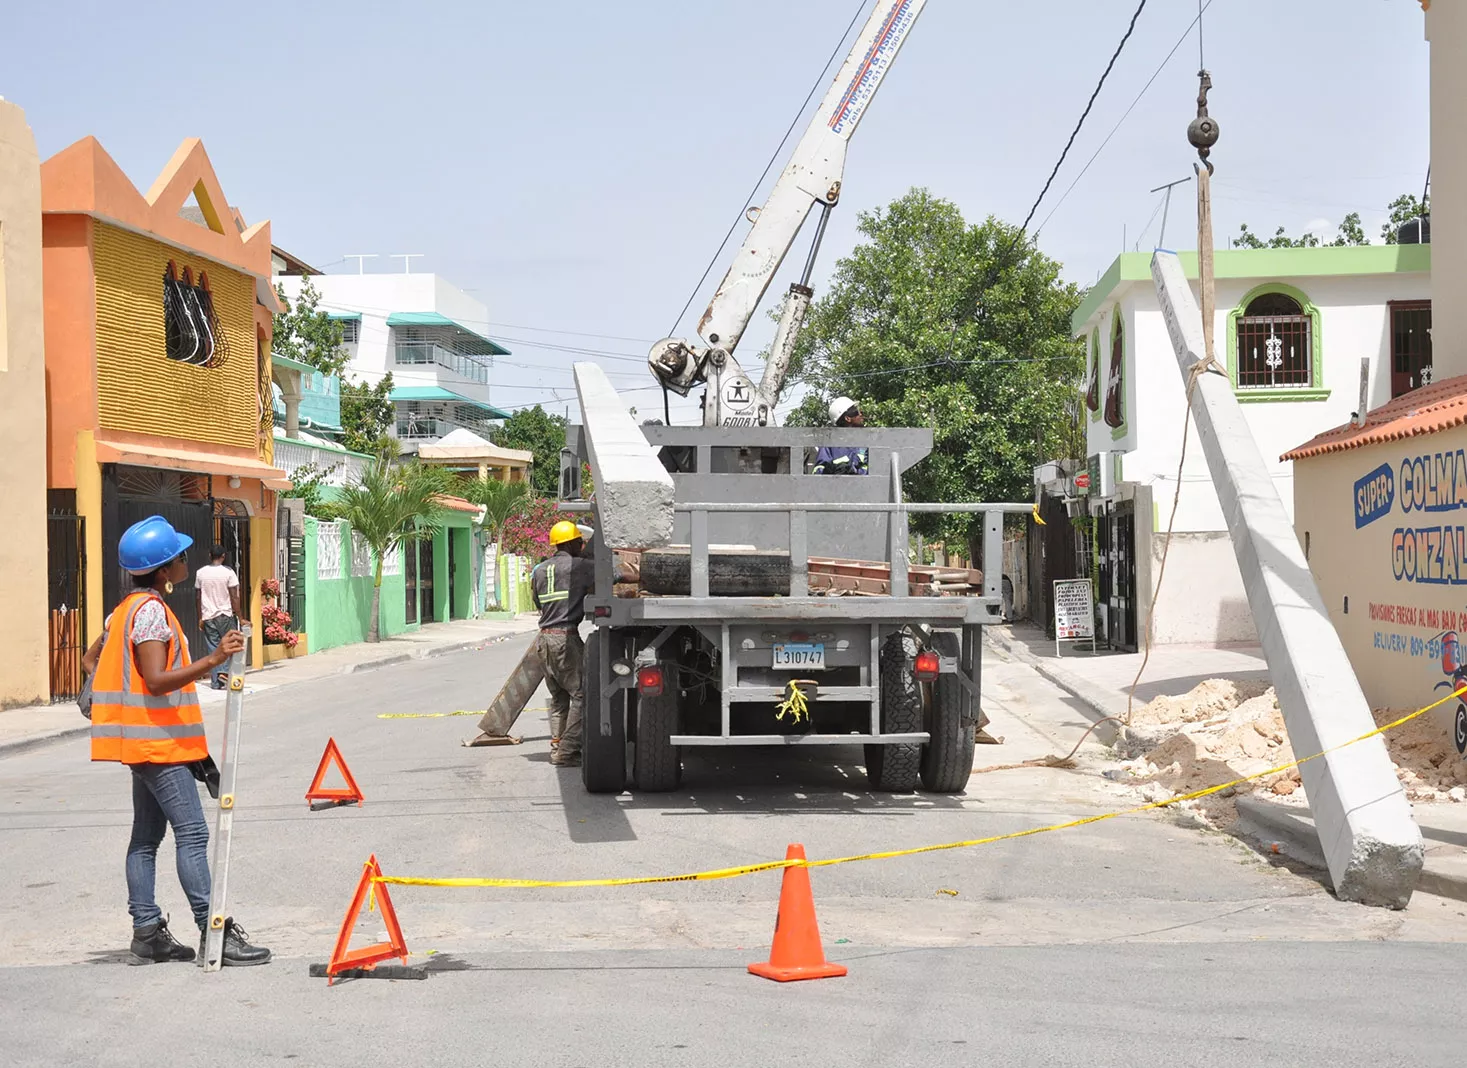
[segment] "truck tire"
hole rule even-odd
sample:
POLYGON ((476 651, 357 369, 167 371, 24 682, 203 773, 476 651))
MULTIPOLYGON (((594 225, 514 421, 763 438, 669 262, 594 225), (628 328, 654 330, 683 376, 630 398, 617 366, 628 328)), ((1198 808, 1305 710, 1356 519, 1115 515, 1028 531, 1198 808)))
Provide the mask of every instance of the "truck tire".
MULTIPOLYGON (((972 771, 975 755, 976 716, 964 723, 968 694, 954 674, 941 674, 930 686, 925 727, 931 738, 922 749, 920 776, 923 788, 928 791, 942 793, 962 793, 967 787, 972 771)), ((949 632, 938 632, 933 635, 932 648, 942 657, 960 656, 961 642, 959 635, 949 632)))
MULTIPOLYGON (((881 685, 881 725, 883 733, 911 733, 921 730, 923 711, 921 687, 912 674, 917 647, 915 639, 905 634, 892 635, 883 646, 880 665, 881 685)), ((883 792, 904 793, 916 792, 919 782, 923 747, 916 743, 900 743, 888 745, 872 744, 866 746, 866 760, 869 782, 872 788, 883 792)))
POLYGON ((584 664, 583 705, 582 777, 586 790, 591 793, 620 793, 626 787, 626 719, 627 691, 619 690, 610 700, 610 734, 602 734, 600 721, 599 690, 606 680, 601 661, 601 634, 593 630, 586 646, 584 664))
POLYGON ((677 726, 681 697, 672 682, 677 676, 669 671, 668 684, 660 696, 639 695, 636 704, 636 726, 633 747, 633 779, 636 789, 647 792, 666 792, 676 789, 680 783, 681 772, 680 753, 669 741, 677 726))

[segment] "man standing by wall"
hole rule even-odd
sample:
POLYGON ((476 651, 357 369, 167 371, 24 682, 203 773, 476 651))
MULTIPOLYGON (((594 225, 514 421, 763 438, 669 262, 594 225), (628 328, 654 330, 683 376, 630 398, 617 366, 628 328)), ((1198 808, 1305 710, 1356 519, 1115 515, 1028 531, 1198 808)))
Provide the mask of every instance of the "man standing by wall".
MULTIPOLYGON (((241 614, 239 580, 236 572, 225 563, 226 551, 222 545, 216 544, 212 547, 210 564, 198 570, 195 577, 198 619, 210 653, 218 647, 224 635, 238 628, 241 614)), ((212 689, 221 690, 227 686, 227 672, 218 672, 211 679, 212 689)))

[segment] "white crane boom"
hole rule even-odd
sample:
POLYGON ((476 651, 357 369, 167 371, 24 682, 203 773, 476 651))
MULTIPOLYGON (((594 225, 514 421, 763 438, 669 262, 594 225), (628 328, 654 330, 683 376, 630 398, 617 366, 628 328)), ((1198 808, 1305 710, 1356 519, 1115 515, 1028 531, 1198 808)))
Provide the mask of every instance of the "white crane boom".
POLYGON ((660 383, 684 396, 700 383, 710 386, 703 402, 705 426, 770 424, 799 326, 812 294, 808 283, 830 208, 839 201, 848 143, 927 0, 879 0, 763 207, 751 210, 752 226, 697 327, 706 347, 692 346, 681 338, 658 341, 648 361, 660 383), (814 205, 822 207, 822 216, 801 281, 792 285, 761 384, 754 386, 732 355, 767 289, 814 205))

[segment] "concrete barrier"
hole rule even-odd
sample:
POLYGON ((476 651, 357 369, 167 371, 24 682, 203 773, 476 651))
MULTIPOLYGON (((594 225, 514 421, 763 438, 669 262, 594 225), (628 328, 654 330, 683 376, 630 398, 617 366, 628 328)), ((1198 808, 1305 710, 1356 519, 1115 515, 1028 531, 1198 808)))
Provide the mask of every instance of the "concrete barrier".
POLYGON ((613 549, 650 548, 666 545, 671 539, 673 528, 673 481, 601 368, 593 363, 576 363, 574 369, 582 416, 582 422, 594 480, 594 490, 602 543, 613 549))
MULTIPOLYGON (((1340 745, 1376 728, 1371 711, 1328 614, 1294 532, 1226 374, 1199 374, 1192 398, 1192 414, 1226 520, 1258 633, 1294 752, 1302 757, 1340 745)), ((1382 739, 1378 736, 1300 766, 1301 775, 1336 894, 1342 899, 1395 908, 1406 907, 1424 865, 1423 841, 1382 739)), ((1203 351, 1200 311, 1175 253, 1157 251, 1152 260, 1153 279, 1185 385, 1203 351)))

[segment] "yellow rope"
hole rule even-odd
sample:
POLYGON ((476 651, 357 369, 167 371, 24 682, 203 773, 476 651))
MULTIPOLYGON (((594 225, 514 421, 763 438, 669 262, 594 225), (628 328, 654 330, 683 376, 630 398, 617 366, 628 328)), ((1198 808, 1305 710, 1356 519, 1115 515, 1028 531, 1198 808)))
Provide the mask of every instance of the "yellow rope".
POLYGON ((816 868, 864 861, 912 856, 927 853, 980 846, 1074 828, 1167 807, 1219 793, 1254 780, 1282 772, 1390 731, 1427 713, 1455 698, 1467 693, 1467 683, 1442 699, 1359 736, 1315 754, 1170 799, 1058 823, 975 839, 817 860, 779 860, 677 875, 575 880, 537 880, 502 878, 458 878, 376 877, 374 882, 402 885, 462 888, 475 887, 515 889, 605 887, 718 880, 792 867, 816 868))
POLYGON ((789 684, 790 691, 789 696, 777 707, 776 720, 783 721, 787 715, 791 716, 791 723, 796 724, 810 719, 808 701, 803 690, 796 680, 789 684))

